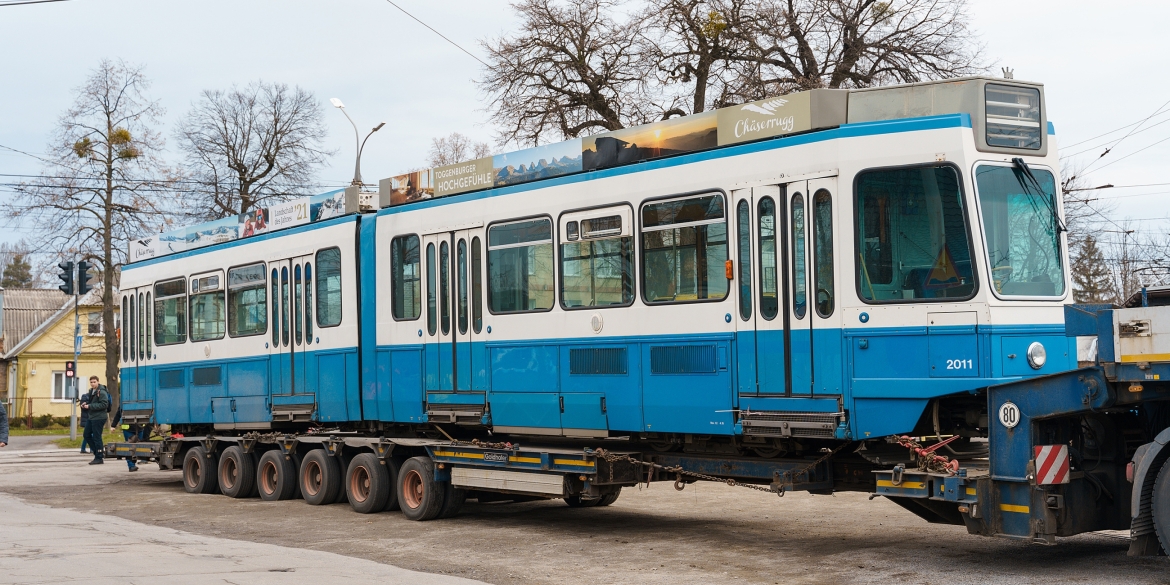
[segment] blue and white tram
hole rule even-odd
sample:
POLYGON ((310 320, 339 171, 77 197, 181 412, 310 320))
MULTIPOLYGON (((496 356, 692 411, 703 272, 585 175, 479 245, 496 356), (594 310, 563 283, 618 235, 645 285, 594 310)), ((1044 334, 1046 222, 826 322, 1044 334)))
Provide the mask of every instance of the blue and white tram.
POLYGON ((1075 340, 1064 336, 1063 305, 1071 301, 1065 244, 1061 230, 1057 149, 1037 83, 975 79, 848 92, 848 114, 827 127, 797 134, 394 206, 128 264, 123 271, 123 399, 127 413, 181 429, 286 429, 320 425, 399 436, 442 424, 453 432, 580 438, 629 437, 659 449, 774 454, 801 449, 810 440, 857 440, 943 427, 976 435, 987 426, 984 401, 973 397, 988 385, 1076 368, 1075 340))

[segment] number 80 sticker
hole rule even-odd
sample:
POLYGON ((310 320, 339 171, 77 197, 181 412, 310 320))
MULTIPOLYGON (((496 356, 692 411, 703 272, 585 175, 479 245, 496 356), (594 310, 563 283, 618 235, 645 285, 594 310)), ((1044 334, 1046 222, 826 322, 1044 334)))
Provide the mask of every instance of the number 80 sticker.
POLYGON ((1000 408, 998 414, 999 420, 1002 425, 1009 429, 1016 427, 1020 421, 1021 415, 1019 408, 1013 403, 1007 400, 1000 408))

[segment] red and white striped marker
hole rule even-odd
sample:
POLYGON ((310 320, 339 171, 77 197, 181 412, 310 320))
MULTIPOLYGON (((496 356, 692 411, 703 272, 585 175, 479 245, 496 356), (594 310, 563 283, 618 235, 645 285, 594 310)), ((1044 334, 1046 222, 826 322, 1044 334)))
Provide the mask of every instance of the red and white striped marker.
POLYGON ((1036 467, 1036 485, 1045 485, 1064 484, 1069 483, 1069 469, 1070 465, 1067 445, 1044 445, 1034 447, 1036 467))

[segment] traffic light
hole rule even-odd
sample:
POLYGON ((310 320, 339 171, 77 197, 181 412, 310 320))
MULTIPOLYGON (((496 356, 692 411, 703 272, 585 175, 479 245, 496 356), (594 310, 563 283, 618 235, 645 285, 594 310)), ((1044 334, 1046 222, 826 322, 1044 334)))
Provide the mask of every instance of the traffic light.
POLYGON ((63 271, 57 276, 63 283, 57 287, 67 295, 74 295, 74 263, 70 261, 58 263, 58 267, 63 271))
POLYGON ((65 367, 65 378, 74 378, 76 374, 75 369, 75 361, 67 361, 65 367))
POLYGON ((92 286, 89 282, 91 278, 89 271, 91 264, 85 261, 79 261, 77 265, 78 270, 77 279, 78 295, 84 295, 92 290, 92 286))

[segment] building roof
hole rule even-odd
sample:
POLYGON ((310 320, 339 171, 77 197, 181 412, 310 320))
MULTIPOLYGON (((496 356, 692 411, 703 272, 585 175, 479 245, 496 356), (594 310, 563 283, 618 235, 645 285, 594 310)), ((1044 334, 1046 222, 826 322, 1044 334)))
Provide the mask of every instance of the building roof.
MULTIPOLYGON (((3 308, 2 319, 2 345, 0 353, 6 358, 30 343, 52 323, 71 310, 72 295, 66 295, 58 289, 24 289, 10 288, 0 290, 3 308)), ((80 306, 100 305, 99 291, 93 290, 86 294, 79 302, 80 306)))
POLYGON ((70 297, 56 289, 19 289, 11 288, 3 290, 3 299, 2 332, 5 350, 14 347, 63 308, 70 297))

